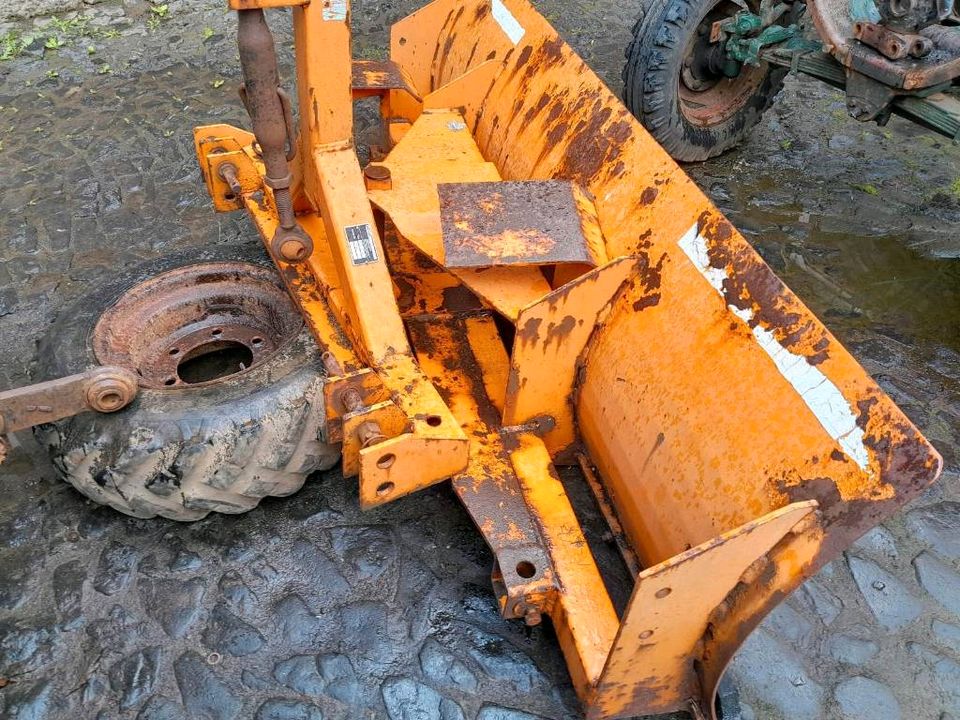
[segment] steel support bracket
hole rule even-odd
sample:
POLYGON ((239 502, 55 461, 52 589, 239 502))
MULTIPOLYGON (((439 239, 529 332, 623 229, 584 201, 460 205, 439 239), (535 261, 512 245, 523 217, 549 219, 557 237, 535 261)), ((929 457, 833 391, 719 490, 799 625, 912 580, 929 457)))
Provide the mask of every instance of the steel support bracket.
POLYGON ((217 124, 194 128, 195 150, 206 185, 216 212, 230 212, 244 208, 244 196, 252 194, 263 188, 263 179, 253 160, 244 148, 253 147, 255 136, 248 131, 225 124, 217 124))
POLYGON ((360 450, 412 430, 412 423, 398 406, 393 402, 389 392, 378 375, 370 369, 364 369, 357 372, 330 378, 324 384, 325 411, 328 442, 343 442, 343 473, 347 478, 360 474, 360 450))

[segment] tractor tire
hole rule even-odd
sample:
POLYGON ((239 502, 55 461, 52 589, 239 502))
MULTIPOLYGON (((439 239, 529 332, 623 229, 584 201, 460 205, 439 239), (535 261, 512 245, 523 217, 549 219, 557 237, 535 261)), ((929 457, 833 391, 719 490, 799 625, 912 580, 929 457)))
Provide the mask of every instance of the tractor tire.
POLYGON ((652 135, 675 160, 683 162, 698 162, 717 156, 741 143, 771 104, 782 88, 788 69, 763 63, 759 67, 743 66, 739 76, 731 79, 702 70, 702 63, 694 63, 694 67, 708 76, 692 77, 691 62, 708 47, 709 29, 713 21, 727 16, 741 9, 731 0, 642 0, 639 16, 632 30, 632 39, 625 52, 626 62, 623 72, 624 103, 652 135))
POLYGON ((62 377, 100 365, 119 365, 136 371, 140 377, 140 392, 129 406, 111 415, 89 412, 37 428, 37 436, 50 450, 54 464, 64 479, 90 499, 135 517, 195 521, 213 512, 236 514, 253 509, 264 496, 288 496, 301 488, 309 474, 331 468, 339 459, 339 446, 327 444, 318 436, 324 415, 321 354, 263 251, 235 249, 153 262, 83 299, 57 319, 39 346, 38 380, 62 377))

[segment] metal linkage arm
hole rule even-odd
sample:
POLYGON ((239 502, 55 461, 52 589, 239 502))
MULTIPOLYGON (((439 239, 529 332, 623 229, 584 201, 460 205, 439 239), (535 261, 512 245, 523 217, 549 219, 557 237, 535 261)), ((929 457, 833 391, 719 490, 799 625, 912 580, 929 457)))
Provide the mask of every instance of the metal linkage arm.
MULTIPOLYGON (((87 411, 107 413, 115 412, 129 405, 137 395, 138 383, 136 375, 125 368, 107 366, 93 369, 86 372, 11 390, 0 393, 0 436, 41 424, 52 422, 87 411)), ((5 455, 0 437, 0 462, 5 455)))

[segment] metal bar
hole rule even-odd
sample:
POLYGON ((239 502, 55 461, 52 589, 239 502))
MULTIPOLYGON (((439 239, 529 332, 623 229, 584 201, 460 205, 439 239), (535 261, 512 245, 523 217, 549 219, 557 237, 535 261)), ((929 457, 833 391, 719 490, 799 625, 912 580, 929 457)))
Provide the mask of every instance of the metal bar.
POLYGON ((94 411, 106 413, 116 412, 130 404, 137 394, 138 388, 137 375, 124 368, 108 366, 96 368, 86 372, 7 391, 0 394, 0 435, 55 421, 87 411, 94 411))
POLYGON ((313 250, 309 237, 300 229, 295 217, 291 192, 292 177, 288 161, 288 150, 292 151, 296 140, 289 136, 288 127, 289 110, 285 108, 280 90, 279 75, 274 41, 262 9, 238 11, 238 43, 241 66, 245 82, 242 92, 266 169, 264 183, 272 189, 279 220, 279 227, 271 242, 271 249, 276 256, 288 261, 304 260, 313 250))

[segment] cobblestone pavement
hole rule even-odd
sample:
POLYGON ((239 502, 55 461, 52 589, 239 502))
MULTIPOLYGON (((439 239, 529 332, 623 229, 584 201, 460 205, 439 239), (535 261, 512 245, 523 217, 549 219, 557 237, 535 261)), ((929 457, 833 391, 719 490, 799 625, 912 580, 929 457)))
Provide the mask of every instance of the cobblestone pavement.
MULTIPOLYGON (((213 517, 191 525, 129 519, 89 503, 59 481, 27 434, 0 471, 0 712, 3 718, 254 718, 268 720, 351 718, 516 720, 578 718, 576 700, 550 629, 528 629, 499 619, 489 587, 490 555, 448 489, 439 487, 375 512, 359 513, 355 488, 334 473, 315 478, 294 499, 270 500, 244 517, 213 517)), ((960 151, 895 119, 886 130, 846 120, 838 95, 813 83, 791 81, 782 99, 743 149, 690 171, 784 278, 830 326, 940 449, 947 463, 943 480, 899 516, 867 536, 778 609, 749 641, 732 666, 750 718, 912 720, 960 718, 960 275, 956 229, 960 213, 960 151)), ((27 382, 37 340, 55 316, 92 286, 126 267, 180 248, 258 242, 243 217, 213 215, 202 190, 189 136, 192 125, 213 121, 244 122, 233 90, 238 77, 229 16, 219 0, 168 0, 165 12, 136 0, 98 5, 89 15, 61 17, 56 27, 31 21, 0 27, 0 35, 30 40, 16 58, 0 62, 0 388, 27 382)), ((633 10, 628 3, 544 0, 537 5, 614 88, 633 10)), ((356 2, 357 53, 382 57, 387 26, 417 2, 356 2)), ((291 78, 290 54, 284 54, 284 77, 291 78)))

